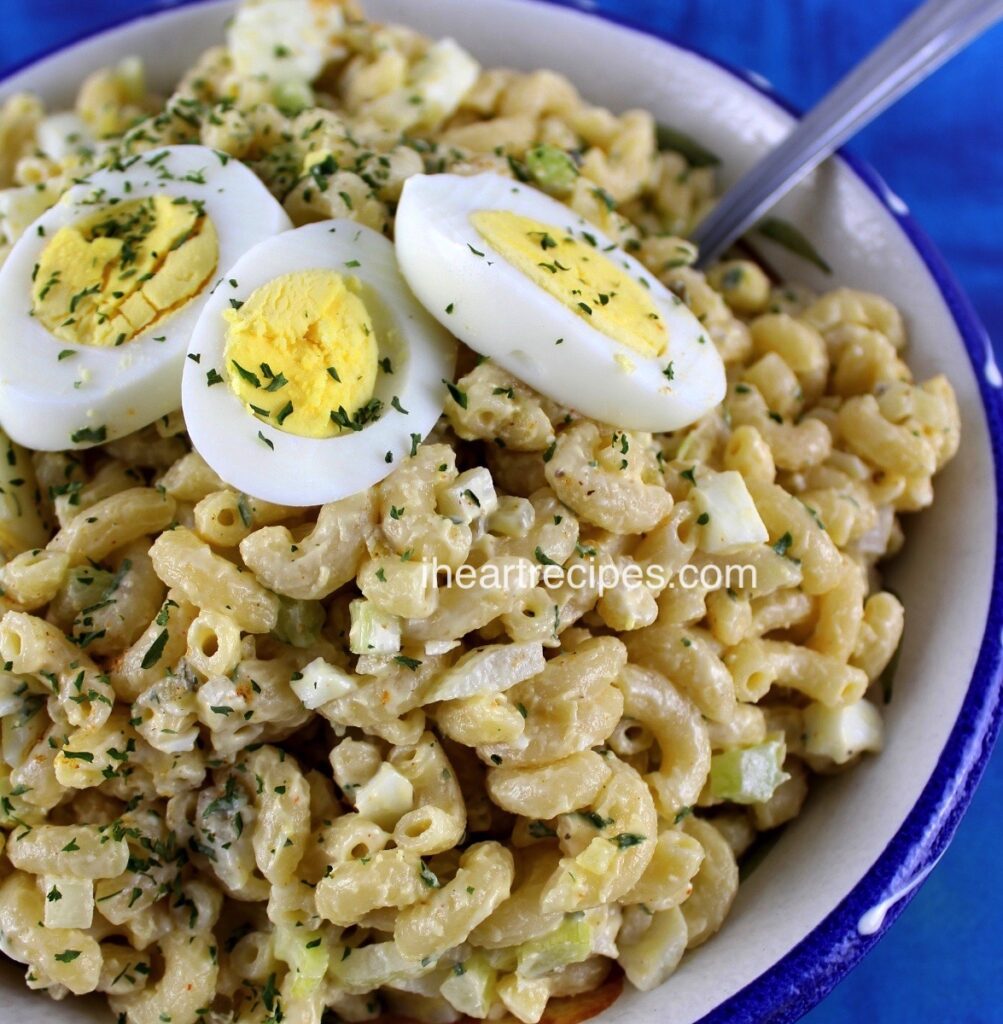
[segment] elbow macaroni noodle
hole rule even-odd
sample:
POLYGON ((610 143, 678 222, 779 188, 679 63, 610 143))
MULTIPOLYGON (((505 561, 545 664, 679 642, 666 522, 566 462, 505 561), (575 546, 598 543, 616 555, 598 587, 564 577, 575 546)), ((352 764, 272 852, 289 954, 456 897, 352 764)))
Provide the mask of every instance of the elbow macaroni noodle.
MULTIPOLYGON (((332 4, 315 99, 305 81, 297 104, 249 69, 276 56, 234 28, 229 46, 210 49, 164 103, 145 93, 136 61, 94 73, 80 89, 76 110, 89 130, 123 156, 166 143, 201 142, 251 164, 297 223, 340 215, 388 232, 405 178, 423 172, 530 174, 539 145, 576 152, 565 180, 541 184, 632 251, 700 316, 729 369, 724 406, 672 435, 627 433, 578 417, 489 362, 462 358, 455 391, 434 434, 377 487, 313 511, 256 501, 229 488, 187 444, 180 415, 84 454, 29 452, 0 436, 0 949, 54 998, 101 991, 124 1024, 319 1024, 327 1009, 354 1022, 389 1013, 435 1021, 511 1016, 535 1024, 552 998, 589 999, 615 968, 642 991, 666 982, 685 954, 721 928, 738 886, 737 859, 757 835, 796 818, 817 772, 831 772, 880 747, 882 698, 904 627, 903 604, 880 586, 876 563, 902 545, 899 517, 932 501, 931 478, 958 450, 959 410, 945 378, 916 383, 903 359, 907 325, 890 302, 862 291, 780 288, 751 260, 730 260, 702 275, 683 235, 713 200, 713 173, 657 146, 651 115, 594 108, 561 75, 484 70, 465 94, 450 94, 450 73, 471 61, 452 41, 434 44, 403 27, 368 25, 348 0, 332 4), (709 485, 739 492, 760 524, 736 546, 708 530, 709 485), (768 747, 781 757, 773 790, 750 795, 727 788, 719 768, 768 747)), ((0 185, 14 201, 32 191, 36 213, 0 216, 0 260, 25 224, 103 157, 100 148, 41 153, 39 101, 21 95, 0 108, 0 185)))

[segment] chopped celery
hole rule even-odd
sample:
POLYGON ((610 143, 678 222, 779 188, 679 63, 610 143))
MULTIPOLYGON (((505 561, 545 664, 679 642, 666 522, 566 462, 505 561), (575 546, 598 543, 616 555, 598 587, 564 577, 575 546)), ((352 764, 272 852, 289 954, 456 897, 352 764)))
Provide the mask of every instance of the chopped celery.
POLYGON ((569 964, 582 962, 590 956, 593 943, 593 926, 582 914, 568 914, 560 926, 549 933, 521 944, 517 950, 518 963, 517 973, 526 978, 539 978, 569 964))
POLYGON ((516 970, 518 946, 509 946, 493 949, 486 949, 481 951, 485 957, 489 965, 499 973, 509 973, 516 970))
POLYGON ((325 620, 325 610, 319 601, 301 600, 280 596, 278 620, 272 634, 278 639, 295 647, 302 648, 308 647, 317 642, 325 620))
POLYGON ((371 943, 360 947, 345 946, 332 957, 331 972, 340 987, 350 994, 366 994, 377 988, 406 979, 418 978, 435 970, 436 962, 434 958, 427 962, 411 960, 404 957, 393 941, 371 943))
POLYGON ((293 116, 315 105, 315 100, 312 89, 306 82, 290 80, 276 85, 273 90, 273 100, 280 111, 288 116, 293 116))
POLYGON ((399 617, 381 610, 367 599, 355 599, 349 605, 351 621, 349 641, 351 652, 358 655, 373 654, 395 654, 400 651, 401 625, 399 617))
POLYGON ((450 974, 440 986, 440 995, 458 1012, 476 1019, 485 1019, 488 1015, 495 997, 497 973, 482 954, 476 953, 461 963, 455 964, 450 974))
POLYGON ((525 158, 526 166, 537 184, 546 191, 563 195, 569 193, 573 187, 578 176, 578 170, 572 158, 563 150, 548 144, 542 144, 529 149, 525 158))
POLYGON ((720 800, 746 804, 764 802, 769 800, 776 788, 790 777, 781 769, 787 752, 784 737, 780 734, 771 734, 763 743, 748 747, 732 749, 713 756, 711 762, 710 783, 711 795, 720 800))
POLYGON ((275 930, 274 948, 276 956, 286 962, 294 975, 291 992, 294 998, 306 998, 316 989, 327 973, 329 962, 329 950, 326 942, 320 932, 280 925, 275 930))
POLYGON ((627 843, 622 847, 619 842, 619 837, 612 841, 601 837, 597 837, 592 839, 588 846, 575 858, 575 863, 583 869, 595 875, 601 876, 605 875, 610 871, 617 856, 617 849, 636 844, 627 843))
POLYGON ((68 607, 78 614, 84 609, 102 605, 112 597, 117 586, 116 574, 104 569, 95 568, 88 564, 71 570, 64 586, 63 596, 64 607, 68 607))

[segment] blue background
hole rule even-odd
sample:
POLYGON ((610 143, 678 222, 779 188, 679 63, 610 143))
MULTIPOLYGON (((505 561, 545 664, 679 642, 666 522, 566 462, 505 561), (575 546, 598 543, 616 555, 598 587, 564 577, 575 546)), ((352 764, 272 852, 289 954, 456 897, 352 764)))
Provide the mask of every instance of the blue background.
MULTIPOLYGON (((1003 887, 1000 883, 999 856, 1002 845, 1003 753, 997 753, 947 855, 893 928, 865 960, 805 1021, 809 1024, 894 1024, 989 1024, 1003 1020, 1003 957, 1003 887)), ((853 141, 850 148, 873 163, 908 204, 943 251, 995 339, 1003 340, 1003 163, 1003 28, 998 27, 909 95, 853 141)), ((601 0, 596 6, 661 31, 717 57, 765 75, 789 99, 803 107, 811 104, 916 5, 914 0, 601 0)), ((0 73, 33 54, 154 4, 147 0, 1 0, 0 73)))

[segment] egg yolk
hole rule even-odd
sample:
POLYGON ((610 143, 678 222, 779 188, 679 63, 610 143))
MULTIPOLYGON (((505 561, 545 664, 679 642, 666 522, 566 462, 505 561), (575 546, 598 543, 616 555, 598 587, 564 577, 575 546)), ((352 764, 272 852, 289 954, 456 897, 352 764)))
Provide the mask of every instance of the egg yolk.
POLYGON ((628 269, 603 254, 588 231, 579 240, 566 230, 507 211, 485 210, 473 213, 470 219, 477 232, 507 261, 573 312, 611 339, 647 357, 658 357, 665 351, 668 341, 666 327, 646 287, 631 275, 628 269))
POLYGON ((343 431, 358 430, 380 415, 381 403, 373 397, 379 361, 376 333, 358 281, 326 269, 294 272, 273 279, 254 290, 246 302, 223 312, 228 324, 225 352, 229 384, 253 415, 289 433, 312 438, 331 437, 343 431))
POLYGON ((216 231, 200 203, 157 196, 110 205, 73 225, 60 229, 46 245, 33 272, 32 313, 55 337, 72 344, 108 347, 123 344, 169 317, 198 294, 212 278, 218 262, 218 240, 216 231))

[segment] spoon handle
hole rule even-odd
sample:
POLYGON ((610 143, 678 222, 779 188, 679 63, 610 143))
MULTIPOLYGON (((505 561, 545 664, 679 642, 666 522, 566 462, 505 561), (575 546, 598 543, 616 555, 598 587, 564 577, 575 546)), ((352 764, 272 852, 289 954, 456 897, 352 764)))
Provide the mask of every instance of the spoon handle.
POLYGON ((788 136, 749 170, 727 192, 691 234, 700 249, 699 266, 713 262, 736 239, 745 233, 780 199, 852 135, 1003 16, 1003 0, 927 0, 849 73, 795 126, 788 136))

